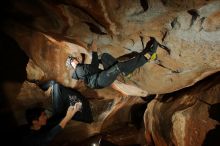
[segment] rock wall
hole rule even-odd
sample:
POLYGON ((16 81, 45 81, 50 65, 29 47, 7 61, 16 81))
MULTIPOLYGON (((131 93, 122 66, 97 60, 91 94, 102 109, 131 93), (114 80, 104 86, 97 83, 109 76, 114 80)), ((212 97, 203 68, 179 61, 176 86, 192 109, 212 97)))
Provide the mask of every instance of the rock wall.
POLYGON ((160 95, 149 104, 144 116, 145 122, 147 143, 151 145, 176 145, 181 146, 212 145, 219 145, 218 135, 219 131, 219 125, 220 99, 219 95, 220 91, 219 73, 209 77, 193 86, 176 92, 164 95, 160 95), (211 134, 214 132, 216 134, 211 134))
POLYGON ((31 80, 45 80, 54 79, 65 85, 73 87, 80 86, 70 76, 70 72, 66 69, 64 63, 67 56, 71 54, 80 58, 85 57, 86 62, 90 62, 91 58, 87 46, 95 36, 98 40, 99 54, 106 52, 111 53, 114 57, 119 57, 125 54, 134 51, 140 52, 143 49, 140 37, 143 38, 144 44, 148 41, 150 36, 155 38, 171 50, 171 55, 162 49, 158 49, 158 55, 159 63, 152 62, 148 63, 132 74, 128 80, 124 81, 150 93, 167 93, 175 91, 191 85, 213 73, 219 71, 219 26, 219 1, 212 2, 202 7, 197 6, 192 9, 177 11, 175 7, 166 7, 171 2, 149 1, 144 4, 149 6, 144 9, 143 4, 127 1, 122 4, 118 1, 110 4, 104 1, 98 1, 95 3, 87 3, 87 1, 66 1, 64 4, 59 2, 55 3, 44 1, 38 1, 39 10, 29 12, 33 3, 24 4, 15 2, 16 10, 22 9, 27 16, 32 19, 27 22, 25 21, 26 26, 13 22, 7 24, 6 32, 14 38, 30 58, 30 64, 27 69, 29 73, 28 78, 31 80), (117 28, 117 34, 115 34, 112 28, 114 26, 109 23, 114 23, 115 28, 117 28), (30 25, 36 29, 25 27, 30 25), (101 10, 96 12, 95 9, 101 10), (100 19, 100 22, 95 22, 100 19), (118 13, 118 15, 113 14, 118 13))

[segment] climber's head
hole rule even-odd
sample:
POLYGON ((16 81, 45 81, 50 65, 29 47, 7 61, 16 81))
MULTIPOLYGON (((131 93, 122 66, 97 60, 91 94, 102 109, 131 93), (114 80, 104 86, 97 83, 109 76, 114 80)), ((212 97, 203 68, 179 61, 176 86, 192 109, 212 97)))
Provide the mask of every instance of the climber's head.
POLYGON ((79 63, 79 59, 75 57, 69 56, 68 57, 66 61, 66 65, 68 69, 73 68, 74 70, 79 63))

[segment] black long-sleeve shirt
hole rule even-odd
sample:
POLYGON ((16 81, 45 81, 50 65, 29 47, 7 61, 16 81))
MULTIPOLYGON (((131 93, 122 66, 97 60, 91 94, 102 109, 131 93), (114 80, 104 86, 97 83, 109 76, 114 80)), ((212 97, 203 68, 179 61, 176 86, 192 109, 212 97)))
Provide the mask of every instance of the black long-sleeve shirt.
POLYGON ((62 128, 58 123, 56 126, 50 129, 51 128, 47 128, 51 126, 47 126, 43 127, 39 130, 31 130, 30 127, 26 126, 24 129, 24 126, 22 130, 23 136, 23 140, 22 138, 23 144, 25 146, 47 146, 62 129, 62 128))
POLYGON ((78 64, 72 76, 72 78, 79 80, 80 79, 84 81, 87 85, 88 86, 91 88, 99 88, 97 84, 97 80, 98 74, 99 74, 101 70, 97 67, 99 67, 99 63, 98 56, 97 52, 92 52, 92 59, 91 64, 78 64))

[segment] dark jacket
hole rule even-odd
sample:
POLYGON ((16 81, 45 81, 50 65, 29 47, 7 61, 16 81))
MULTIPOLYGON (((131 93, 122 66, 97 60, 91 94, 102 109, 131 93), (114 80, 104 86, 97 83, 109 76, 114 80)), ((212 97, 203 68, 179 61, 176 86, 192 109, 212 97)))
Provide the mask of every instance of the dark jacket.
POLYGON ((58 124, 54 126, 54 122, 49 120, 49 124, 48 124, 40 129, 41 130, 31 130, 29 126, 27 125, 22 126, 20 129, 20 130, 22 137, 22 145, 25 146, 46 146, 50 144, 50 143, 55 137, 62 129, 60 125, 58 124))
POLYGON ((72 76, 72 78, 77 79, 75 80, 79 80, 79 79, 84 81, 87 86, 89 86, 91 88, 99 88, 99 86, 97 84, 97 79, 99 74, 102 70, 99 69, 98 66, 99 68, 99 63, 98 56, 97 52, 92 52, 92 60, 91 64, 78 64, 72 76))
POLYGON ((71 88, 65 87, 63 85, 56 83, 53 85, 52 92, 52 98, 53 110, 53 114, 59 116, 63 117, 65 116, 69 106, 72 105, 73 105, 77 102, 81 102, 82 103, 82 107, 80 111, 75 114, 72 119, 75 120, 83 122, 89 123, 93 122, 93 118, 90 106, 90 104, 86 98, 86 97, 76 90, 71 88), (69 98, 72 97, 72 99, 69 98))

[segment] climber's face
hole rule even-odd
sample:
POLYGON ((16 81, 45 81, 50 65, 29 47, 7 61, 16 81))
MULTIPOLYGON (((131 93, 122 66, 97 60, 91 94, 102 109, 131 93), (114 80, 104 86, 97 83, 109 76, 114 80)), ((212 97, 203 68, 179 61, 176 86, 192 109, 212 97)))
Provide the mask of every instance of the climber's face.
POLYGON ((41 112, 41 114, 37 120, 33 120, 32 123, 33 125, 39 127, 43 126, 47 124, 47 116, 45 112, 41 112))
POLYGON ((79 62, 77 58, 74 58, 71 63, 72 66, 75 70, 76 66, 80 63, 79 62))

